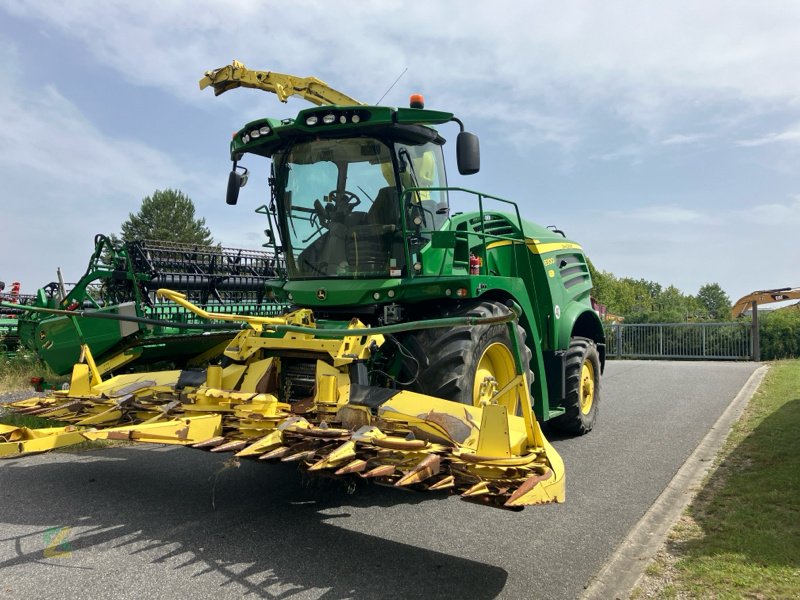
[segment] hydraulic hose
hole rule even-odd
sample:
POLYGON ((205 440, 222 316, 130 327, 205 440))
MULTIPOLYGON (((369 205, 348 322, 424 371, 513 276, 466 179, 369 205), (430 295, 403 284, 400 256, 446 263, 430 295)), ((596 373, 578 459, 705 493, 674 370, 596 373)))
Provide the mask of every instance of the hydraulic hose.
POLYGON ((129 315, 123 315, 86 310, 63 310, 29 306, 0 302, 0 306, 14 308, 31 312, 63 316, 101 319, 132 322, 148 325, 172 327, 180 329, 221 330, 233 331, 243 329, 244 323, 229 324, 217 323, 185 323, 153 319, 129 315))

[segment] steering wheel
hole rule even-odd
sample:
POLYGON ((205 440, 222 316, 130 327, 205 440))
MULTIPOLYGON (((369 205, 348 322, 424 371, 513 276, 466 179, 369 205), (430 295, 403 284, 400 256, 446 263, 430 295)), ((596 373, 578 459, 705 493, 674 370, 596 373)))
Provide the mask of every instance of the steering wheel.
POLYGON ((346 214, 349 214, 357 206, 362 202, 355 193, 345 190, 338 191, 334 190, 329 193, 328 197, 330 202, 333 202, 336 208, 337 212, 343 212, 346 208, 346 214))
POLYGON ((345 217, 349 215, 362 202, 357 195, 346 190, 339 191, 333 190, 327 195, 328 201, 324 206, 319 200, 315 200, 314 205, 314 210, 322 226, 329 227, 332 222, 343 222, 345 217))

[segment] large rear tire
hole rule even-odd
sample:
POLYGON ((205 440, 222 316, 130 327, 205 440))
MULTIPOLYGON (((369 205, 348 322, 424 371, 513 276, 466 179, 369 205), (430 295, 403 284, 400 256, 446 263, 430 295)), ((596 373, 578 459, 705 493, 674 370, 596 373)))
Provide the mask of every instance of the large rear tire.
MULTIPOLYGON (((494 377, 499 390, 516 376, 516 372, 511 341, 506 323, 502 324, 428 329, 406 334, 400 341, 419 363, 419 367, 410 359, 405 360, 404 371, 417 378, 409 387, 415 391, 470 405, 478 405, 481 397, 481 384, 489 377, 494 377)), ((446 310, 438 316, 447 317, 465 316, 476 317, 501 316, 509 310, 500 303, 488 301, 478 301, 446 310)), ((533 375, 529 368, 531 352, 525 344, 526 334, 524 329, 517 323, 523 363, 530 384, 533 375)))
POLYGON ((590 432, 596 421, 600 396, 600 377, 601 369, 598 351, 595 342, 589 338, 575 337, 571 339, 566 358, 565 379, 566 391, 562 405, 565 410, 564 414, 551 420, 550 425, 559 432, 571 435, 582 435, 590 432))

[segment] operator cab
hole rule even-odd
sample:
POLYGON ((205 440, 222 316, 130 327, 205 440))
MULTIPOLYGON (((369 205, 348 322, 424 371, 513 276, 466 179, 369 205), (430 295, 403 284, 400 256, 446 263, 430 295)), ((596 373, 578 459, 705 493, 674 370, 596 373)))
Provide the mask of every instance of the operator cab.
POLYGON ((299 141, 273 154, 274 194, 283 201, 278 216, 290 279, 331 278, 359 278, 399 276, 406 272, 403 230, 438 230, 447 218, 446 180, 441 144, 435 141, 413 144, 366 136, 343 138, 321 138, 299 141))

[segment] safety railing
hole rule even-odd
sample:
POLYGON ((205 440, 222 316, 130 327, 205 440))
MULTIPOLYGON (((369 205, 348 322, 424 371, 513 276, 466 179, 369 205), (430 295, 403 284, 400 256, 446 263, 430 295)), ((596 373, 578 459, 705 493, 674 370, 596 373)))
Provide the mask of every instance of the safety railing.
MULTIPOLYGON (((452 211, 451 196, 460 194, 472 199, 466 203, 473 209, 477 208, 478 217, 470 221, 464 230, 454 232, 457 237, 476 240, 473 245, 478 247, 480 262, 479 272, 484 275, 488 275, 488 246, 492 243, 502 243, 525 246, 527 242, 524 236, 524 227, 517 203, 500 197, 461 187, 410 187, 404 190, 401 200, 402 207, 411 207, 413 194, 426 193, 441 193, 446 197, 447 211, 454 216, 461 213, 452 211), (486 230, 491 224, 494 217, 508 218, 509 225, 519 231, 510 235, 498 234, 486 230), (486 203, 495 203, 507 211, 487 208, 486 203)), ((415 235, 409 235, 405 247, 405 259, 408 265, 413 264, 409 242, 415 239, 415 235)), ((406 232, 415 228, 408 221, 407 209, 401 212, 401 224, 406 232)), ((436 231, 426 227, 419 227, 415 233, 428 240, 436 231)), ((520 272, 517 253, 515 252, 510 256, 514 263, 514 272, 520 272)), ((469 268, 469 256, 462 266, 469 268)), ((530 270, 530 264, 526 262, 525 268, 530 270)))
POLYGON ((732 322, 714 323, 702 323, 612 324, 606 326, 606 357, 613 358, 675 359, 732 360, 751 360, 753 356, 752 330, 749 323, 732 322))

